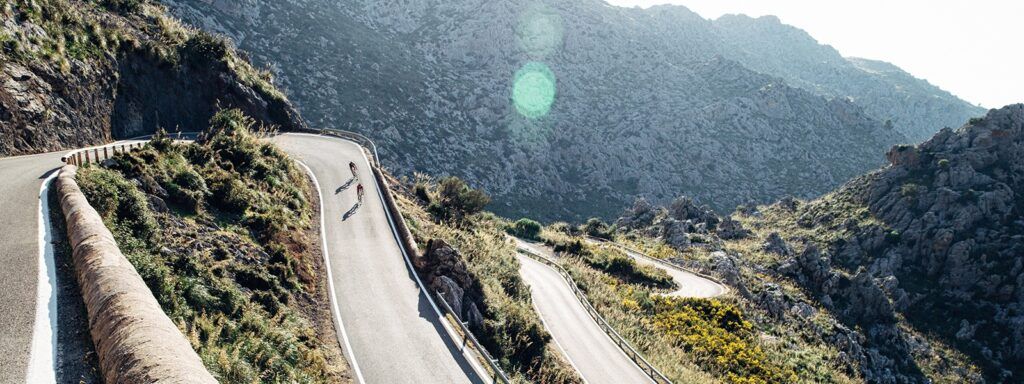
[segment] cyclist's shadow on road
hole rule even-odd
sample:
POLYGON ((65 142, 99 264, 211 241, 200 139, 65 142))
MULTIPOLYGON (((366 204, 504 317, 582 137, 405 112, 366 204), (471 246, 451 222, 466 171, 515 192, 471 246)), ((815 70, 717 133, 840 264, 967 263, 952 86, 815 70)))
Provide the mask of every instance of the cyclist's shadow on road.
POLYGON ((352 177, 342 185, 335 190, 335 194, 338 194, 347 189, 356 181, 356 177, 352 177))
POLYGON ((361 205, 361 201, 358 201, 342 216, 344 222, 346 220, 355 214, 357 212, 361 205))

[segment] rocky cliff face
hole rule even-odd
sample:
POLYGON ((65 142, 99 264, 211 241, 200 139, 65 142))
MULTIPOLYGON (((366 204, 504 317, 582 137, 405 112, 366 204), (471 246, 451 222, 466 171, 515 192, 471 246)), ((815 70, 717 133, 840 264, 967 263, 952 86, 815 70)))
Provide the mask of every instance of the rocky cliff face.
POLYGON ((799 209, 797 225, 842 234, 833 240, 824 242, 833 258, 833 268, 866 267, 865 273, 882 284, 896 312, 902 314, 913 327, 934 334, 968 354, 994 382, 1015 382, 1024 379, 1024 246, 1024 105, 1019 104, 992 111, 984 118, 974 120, 958 130, 945 129, 919 146, 896 146, 888 154, 891 166, 852 181, 834 194, 799 209), (848 207, 864 207, 868 213, 863 217, 850 216, 848 207))
MULTIPOLYGON (((753 70, 740 60, 751 55, 727 55, 738 48, 728 43, 720 26, 681 7, 656 7, 648 10, 613 7, 596 0, 536 3, 517 0, 444 2, 429 0, 395 3, 382 2, 165 0, 174 13, 199 27, 228 35, 253 54, 254 61, 269 65, 313 125, 355 130, 375 138, 388 165, 407 175, 415 170, 437 175, 454 174, 486 189, 497 202, 490 208, 502 214, 571 219, 589 215, 610 216, 640 195, 660 203, 684 192, 722 211, 751 200, 766 201, 786 195, 813 196, 828 191, 849 178, 882 164, 881 152, 893 144, 908 141, 900 124, 885 125, 892 116, 872 114, 855 101, 871 93, 851 95, 854 103, 834 92, 791 81, 767 68, 753 70), (515 74, 530 62, 546 65, 555 81, 554 101, 544 116, 529 118, 518 112, 511 96, 515 74)), ((925 97, 907 90, 910 99, 925 97)))
POLYGON ((276 89, 225 41, 184 27, 167 15, 165 9, 147 2, 133 3, 106 2, 100 5, 85 2, 61 0, 44 0, 32 2, 11 1, 0 4, 3 20, 0 26, 0 72, 3 76, 0 96, 0 156, 24 154, 90 145, 154 132, 159 126, 170 130, 194 131, 201 129, 219 108, 237 107, 265 123, 289 128, 303 125, 297 113, 276 89))

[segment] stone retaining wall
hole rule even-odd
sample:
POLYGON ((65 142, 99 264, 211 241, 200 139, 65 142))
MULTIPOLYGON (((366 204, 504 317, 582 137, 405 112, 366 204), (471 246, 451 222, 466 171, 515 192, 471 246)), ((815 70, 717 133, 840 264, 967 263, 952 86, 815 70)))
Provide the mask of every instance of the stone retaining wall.
POLYGON ((56 182, 56 189, 67 226, 67 233, 73 253, 74 268, 87 310, 90 332, 98 357, 101 373, 107 383, 217 383, 185 337, 163 311, 148 287, 119 249, 113 237, 94 208, 90 206, 75 180, 77 167, 68 164, 62 168, 56 182))
POLYGON ((415 264, 420 258, 419 250, 414 238, 407 226, 399 208, 394 199, 388 183, 382 171, 377 167, 373 167, 373 172, 384 199, 386 212, 390 217, 396 228, 400 238, 400 244, 415 264))

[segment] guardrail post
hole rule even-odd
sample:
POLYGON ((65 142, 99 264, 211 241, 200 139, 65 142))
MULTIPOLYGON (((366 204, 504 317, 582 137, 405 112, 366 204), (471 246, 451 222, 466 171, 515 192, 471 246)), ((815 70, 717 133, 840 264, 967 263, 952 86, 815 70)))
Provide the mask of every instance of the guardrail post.
POLYGON ((106 147, 103 147, 103 154, 105 159, 109 159, 110 158, 108 154, 108 147, 104 146, 106 147))
POLYGON ((94 148, 94 158, 96 163, 99 163, 100 161, 99 156, 99 152, 98 148, 94 148))

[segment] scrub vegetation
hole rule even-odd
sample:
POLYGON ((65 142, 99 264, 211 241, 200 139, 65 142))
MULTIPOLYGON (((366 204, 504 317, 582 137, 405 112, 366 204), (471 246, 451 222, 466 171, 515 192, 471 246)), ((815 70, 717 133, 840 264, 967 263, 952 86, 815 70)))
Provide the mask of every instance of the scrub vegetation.
POLYGON ((317 237, 314 205, 308 179, 281 150, 260 139, 253 121, 236 109, 217 113, 196 143, 181 143, 159 136, 142 149, 117 156, 99 166, 87 166, 79 171, 78 181, 87 198, 113 232, 120 247, 153 292, 163 308, 191 342, 210 371, 224 383, 285 382, 331 382, 348 381, 346 365, 333 332, 333 323, 325 304, 327 300, 317 237))
POLYGON ((795 369, 782 364, 762 345, 759 333, 733 297, 710 299, 678 298, 660 295, 661 289, 673 286, 672 280, 664 271, 656 268, 639 268, 631 258, 614 248, 588 244, 581 239, 565 236, 563 231, 555 229, 545 233, 563 233, 559 240, 545 240, 563 250, 558 261, 569 273, 594 306, 608 322, 661 371, 676 383, 764 383, 801 382, 795 369), (613 268, 614 263, 595 263, 594 259, 612 258, 616 260, 621 257, 629 261, 620 264, 634 265, 633 273, 623 273, 627 268, 613 268))
POLYGON ((570 383, 581 381, 569 364, 561 358, 533 308, 529 289, 519 276, 519 263, 515 256, 515 248, 506 238, 504 221, 487 212, 476 213, 439 211, 437 207, 450 207, 477 206, 460 201, 465 199, 475 202, 486 200, 482 192, 470 188, 460 180, 452 178, 443 179, 438 183, 421 175, 415 183, 392 182, 397 202, 418 244, 422 245, 431 239, 440 239, 457 249, 470 274, 482 291, 482 302, 478 303, 483 317, 482 324, 470 327, 481 342, 500 364, 517 382, 570 383))

